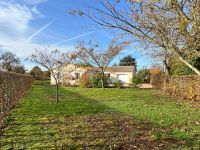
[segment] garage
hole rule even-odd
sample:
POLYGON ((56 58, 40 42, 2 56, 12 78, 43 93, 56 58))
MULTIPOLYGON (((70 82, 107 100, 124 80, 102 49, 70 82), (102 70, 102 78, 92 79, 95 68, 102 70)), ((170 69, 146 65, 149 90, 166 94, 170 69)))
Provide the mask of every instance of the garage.
POLYGON ((126 74, 118 74, 117 77, 122 83, 128 83, 129 82, 128 75, 126 74))

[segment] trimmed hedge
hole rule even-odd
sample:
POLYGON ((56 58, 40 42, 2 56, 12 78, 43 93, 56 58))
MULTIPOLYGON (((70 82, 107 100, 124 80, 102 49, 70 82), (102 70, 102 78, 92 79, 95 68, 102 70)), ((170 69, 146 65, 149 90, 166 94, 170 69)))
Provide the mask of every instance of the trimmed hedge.
POLYGON ((151 77, 151 84, 157 89, 161 90, 163 93, 183 99, 198 101, 200 101, 200 77, 198 76, 166 76, 158 75, 154 75, 152 76, 151 77))
POLYGON ((3 117, 7 115, 16 105, 19 100, 24 94, 31 86, 33 79, 33 77, 28 75, 24 75, 10 72, 4 72, 0 71, 0 124, 2 123, 3 117))

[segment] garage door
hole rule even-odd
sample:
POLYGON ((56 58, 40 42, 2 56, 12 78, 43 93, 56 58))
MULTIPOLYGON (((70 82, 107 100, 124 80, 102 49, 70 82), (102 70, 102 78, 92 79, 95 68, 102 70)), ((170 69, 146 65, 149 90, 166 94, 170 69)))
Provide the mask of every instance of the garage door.
POLYGON ((117 77, 121 82, 122 80, 122 83, 128 83, 129 82, 128 79, 128 75, 124 74, 118 74, 117 77))

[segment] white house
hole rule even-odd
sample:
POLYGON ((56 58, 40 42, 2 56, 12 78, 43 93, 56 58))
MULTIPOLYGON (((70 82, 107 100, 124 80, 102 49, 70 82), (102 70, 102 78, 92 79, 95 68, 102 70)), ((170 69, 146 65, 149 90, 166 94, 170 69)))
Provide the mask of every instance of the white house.
MULTIPOLYGON (((105 73, 110 79, 112 81, 120 80, 123 84, 123 86, 129 86, 131 82, 131 80, 136 71, 135 66, 110 66, 112 67, 107 67, 105 73)), ((65 76, 61 79, 61 83, 67 85, 79 85, 79 80, 81 76, 82 75, 87 72, 87 73, 92 74, 94 74, 94 69, 98 69, 99 68, 95 67, 93 69, 90 67, 78 67, 72 72, 66 76, 65 76)), ((55 84, 55 80, 52 75, 51 78, 51 84, 55 84)), ((70 66, 68 65, 67 65, 68 67, 70 66)))

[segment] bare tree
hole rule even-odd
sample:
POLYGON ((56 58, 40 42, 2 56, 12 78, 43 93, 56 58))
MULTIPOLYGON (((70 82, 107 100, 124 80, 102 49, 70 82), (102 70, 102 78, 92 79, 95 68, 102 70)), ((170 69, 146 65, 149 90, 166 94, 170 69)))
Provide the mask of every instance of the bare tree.
POLYGON ((12 71, 16 73, 23 74, 27 73, 26 72, 25 67, 22 65, 18 65, 12 68, 14 69, 12 71))
POLYGON ((13 71, 13 68, 18 65, 20 64, 20 59, 14 54, 8 51, 4 52, 2 52, 0 56, 0 65, 3 70, 8 71, 13 71))
POLYGON ((153 58, 153 62, 155 63, 158 62, 162 62, 163 64, 164 70, 163 70, 166 75, 170 75, 171 73, 171 64, 172 66, 171 62, 172 54, 170 51, 167 51, 162 49, 156 48, 158 49, 154 49, 150 51, 151 50, 145 51, 146 53, 144 54, 151 56, 149 57, 153 58))
POLYGON ((49 51, 46 49, 36 49, 34 54, 31 55, 28 59, 31 61, 36 63, 45 68, 50 72, 52 76, 55 80, 56 88, 56 100, 59 101, 59 85, 62 78, 67 75, 74 71, 76 69, 76 65, 71 65, 69 64, 73 64, 75 59, 76 59, 76 55, 75 54, 70 52, 66 53, 63 53, 58 50, 55 50, 49 51))
MULTIPOLYGON (((145 1, 133 0, 117 0, 113 1, 107 0, 99 0, 99 7, 88 6, 88 10, 82 11, 72 11, 71 14, 78 12, 80 16, 84 15, 90 18, 95 24, 111 29, 116 29, 122 31, 123 34, 130 35, 142 43, 147 46, 151 45, 156 49, 161 49, 162 51, 169 52, 181 60, 185 64, 193 70, 196 74, 200 75, 200 71, 195 67, 191 64, 191 60, 195 57, 200 55, 200 1, 198 0, 167 0, 161 1, 149 0, 145 1)), ((154 50, 152 49, 146 49, 149 50, 154 50)))
POLYGON ((101 80, 102 88, 103 91, 104 89, 105 73, 106 69, 108 66, 119 53, 127 46, 129 42, 123 42, 118 44, 113 40, 107 49, 108 50, 102 50, 98 49, 98 44, 89 44, 89 47, 85 46, 83 42, 80 42, 78 46, 77 47, 77 53, 80 60, 89 65, 94 72, 98 75, 101 80))

